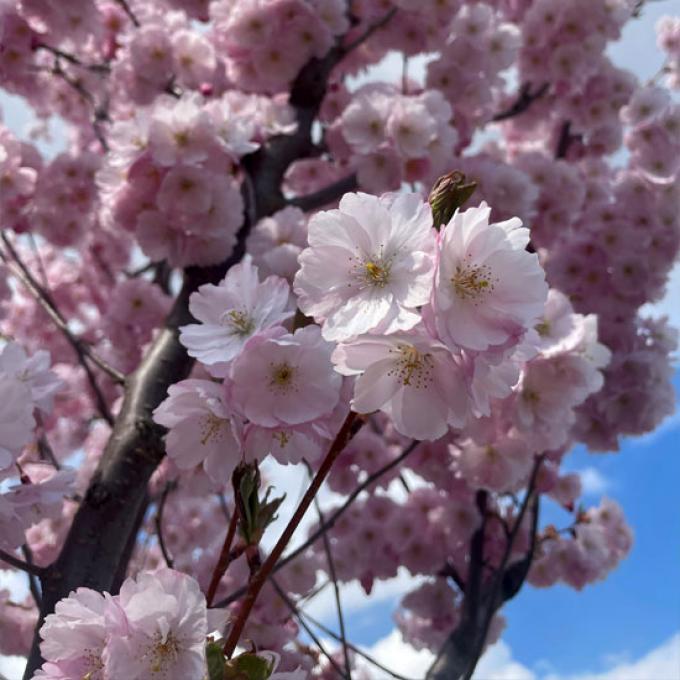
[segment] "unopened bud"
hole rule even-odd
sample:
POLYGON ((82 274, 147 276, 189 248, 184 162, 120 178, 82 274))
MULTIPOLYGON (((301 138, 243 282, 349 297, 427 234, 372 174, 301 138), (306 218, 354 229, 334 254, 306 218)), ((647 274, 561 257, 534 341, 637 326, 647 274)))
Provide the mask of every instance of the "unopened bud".
POLYGON ((473 194, 477 186, 476 181, 467 181, 465 175, 457 170, 441 177, 435 182, 428 199, 432 210, 434 226, 437 230, 443 225, 448 223, 457 209, 463 205, 473 194))

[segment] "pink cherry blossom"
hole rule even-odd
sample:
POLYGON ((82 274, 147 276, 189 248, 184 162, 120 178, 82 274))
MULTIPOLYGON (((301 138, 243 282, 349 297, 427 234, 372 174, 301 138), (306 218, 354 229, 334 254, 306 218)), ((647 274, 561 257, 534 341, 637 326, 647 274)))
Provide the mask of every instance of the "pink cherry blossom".
POLYGON ((170 569, 162 569, 153 574, 142 573, 135 579, 128 579, 123 583, 116 604, 120 608, 122 616, 114 614, 110 620, 114 623, 104 656, 107 677, 124 677, 133 680, 145 680, 155 675, 169 679, 190 678, 201 678, 205 672, 205 643, 208 630, 206 602, 197 582, 189 576, 170 569))
POLYGON ((11 466, 20 453, 22 448, 32 440, 35 423, 33 415, 34 405, 29 384, 4 373, 0 373, 0 388, 4 396, 0 403, 0 471, 11 466))
POLYGON ((483 205, 457 213, 442 231, 439 243, 437 269, 432 297, 435 327, 441 340, 453 349, 460 348, 482 350, 503 344, 525 332, 539 318, 548 292, 544 274, 535 255, 525 251, 530 234, 517 218, 501 223, 489 224, 490 207, 483 205))
POLYGON ((78 588, 67 598, 57 603, 54 613, 47 616, 40 632, 42 639, 40 647, 44 659, 48 662, 44 677, 65 678, 69 677, 88 676, 95 680, 104 680, 104 666, 102 657, 107 635, 105 621, 105 613, 108 603, 105 596, 88 588, 78 588))
POLYGON ((50 370, 51 358, 49 352, 41 350, 29 357, 21 346, 14 342, 9 342, 0 353, 0 373, 11 376, 28 385, 31 394, 31 398, 36 407, 46 413, 51 413, 53 406, 54 395, 63 387, 63 382, 55 373, 50 370))
POLYGON ((318 213, 309 222, 309 247, 300 254, 301 269, 295 277, 294 287, 301 310, 321 323, 324 339, 339 340, 370 331, 392 332, 412 328, 420 319, 415 309, 426 302, 431 288, 433 267, 432 252, 434 244, 430 209, 417 194, 389 195, 380 199, 360 193, 344 195, 338 210, 318 213))
POLYGON ((198 465, 202 465, 207 474, 217 483, 224 484, 230 481, 232 472, 241 459, 241 424, 226 400, 224 390, 220 385, 207 380, 189 379, 171 386, 168 391, 168 397, 154 410, 154 421, 170 429, 166 439, 166 451, 180 470, 189 470, 198 465))
POLYGON ((332 357, 337 370, 344 375, 358 375, 351 407, 359 413, 370 413, 380 409, 391 417, 397 431, 406 436, 421 440, 434 440, 446 434, 449 426, 462 427, 468 416, 467 396, 461 371, 447 348, 442 344, 431 339, 420 330, 409 333, 400 332, 385 336, 361 336, 352 341, 339 344, 332 357))
POLYGON ((200 323, 183 326, 180 330, 180 340, 190 355, 198 359, 204 364, 219 370, 219 365, 231 361, 240 353, 248 339, 262 331, 281 324, 293 315, 288 283, 277 276, 269 276, 261 283, 258 276, 258 268, 254 266, 250 257, 246 257, 241 263, 231 268, 219 285, 205 284, 191 296, 189 307, 192 314, 200 323))
POLYGON ((298 425, 331 413, 340 400, 341 377, 333 371, 330 360, 333 347, 322 338, 319 327, 311 325, 288 334, 281 328, 255 336, 249 341, 233 364, 231 393, 236 407, 253 423, 267 427, 277 427, 283 425, 298 425))

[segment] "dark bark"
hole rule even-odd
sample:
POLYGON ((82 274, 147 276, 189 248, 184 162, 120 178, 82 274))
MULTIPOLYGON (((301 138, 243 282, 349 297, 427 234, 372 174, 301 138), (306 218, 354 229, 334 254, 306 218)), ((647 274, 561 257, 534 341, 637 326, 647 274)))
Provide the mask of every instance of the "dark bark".
POLYGON ((503 557, 494 573, 483 579, 485 566, 483 551, 485 537, 487 496, 485 491, 478 492, 477 504, 483 518, 481 526, 473 535, 471 542, 469 574, 465 585, 461 621, 448 637, 426 675, 426 680, 470 680, 482 654, 493 616, 504 604, 518 593, 528 574, 534 556, 539 514, 539 496, 535 490, 536 478, 544 456, 537 456, 525 496, 512 529, 508 531, 507 542, 503 557), (524 518, 530 508, 531 513, 530 544, 526 553, 520 560, 509 563, 513 547, 524 518))
MULTIPOLYGON (((117 592, 146 506, 148 480, 164 455, 163 428, 153 423, 151 413, 166 396, 168 386, 188 376, 193 362, 178 341, 178 327, 189 322, 188 297, 202 283, 219 281, 229 263, 221 267, 187 270, 184 285, 162 330, 139 366, 126 380, 124 401, 99 465, 77 512, 59 557, 42 575, 43 594, 39 626, 60 599, 76 588, 84 586, 100 591, 117 592)), ((29 679, 42 662, 38 646, 38 625, 24 678, 29 679)), ((239 253, 231 259, 238 261, 239 253)))

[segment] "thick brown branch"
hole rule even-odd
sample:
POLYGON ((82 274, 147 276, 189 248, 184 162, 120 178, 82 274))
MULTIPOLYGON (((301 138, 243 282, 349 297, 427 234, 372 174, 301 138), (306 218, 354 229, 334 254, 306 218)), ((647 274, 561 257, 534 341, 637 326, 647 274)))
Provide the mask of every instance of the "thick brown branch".
MULTIPOLYGON (((493 616, 504 601, 503 586, 509 584, 505 579, 513 548, 529 507, 533 509, 533 527, 538 522, 538 506, 535 500, 536 494, 535 488, 537 476, 543 457, 538 455, 531 474, 525 496, 509 535, 506 539, 505 549, 498 567, 489 582, 483 582, 483 549, 487 499, 486 492, 480 491, 477 496, 478 507, 483 517, 481 528, 474 533, 471 543, 471 555, 461 622, 449 636, 435 661, 427 672, 426 680, 467 680, 471 678, 482 652, 493 616)), ((523 565, 524 578, 530 566, 530 559, 528 564, 523 565)), ((529 553, 533 557, 534 538, 529 553)))
MULTIPOLYGON (((57 602, 77 587, 84 586, 100 591, 115 592, 124 573, 141 515, 146 506, 148 480, 164 455, 163 428, 153 423, 152 412, 166 396, 168 386, 188 376, 193 362, 179 342, 178 327, 192 321, 188 309, 188 297, 203 283, 218 281, 230 265, 242 259, 242 242, 228 262, 219 267, 187 270, 184 285, 163 328, 139 366, 127 379, 124 400, 110 439, 57 560, 43 576, 43 603, 40 619, 52 612, 57 602)), ((36 634, 25 676, 28 680, 40 665, 39 638, 36 634)))
POLYGON ((336 201, 348 192, 355 191, 358 186, 357 178, 355 174, 351 174, 313 193, 303 196, 295 197, 288 200, 288 204, 295 206, 306 212, 314 210, 336 201))

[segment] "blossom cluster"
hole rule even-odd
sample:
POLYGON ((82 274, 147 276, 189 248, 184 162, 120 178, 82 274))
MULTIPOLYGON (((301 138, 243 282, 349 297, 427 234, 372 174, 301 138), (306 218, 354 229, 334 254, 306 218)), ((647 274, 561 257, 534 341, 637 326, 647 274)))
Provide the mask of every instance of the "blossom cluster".
MULTIPOLYGON (((54 680, 158 677, 204 680, 207 636, 225 627, 205 606, 228 524, 242 499, 231 483, 239 462, 260 468, 264 488, 279 475, 316 473, 351 410, 359 427, 333 464, 325 484, 338 497, 320 511, 333 525, 262 588, 241 635, 273 678, 332 677, 347 659, 330 649, 328 658, 310 651, 290 603, 303 607, 330 580, 358 583, 369 593, 378 581, 409 573, 417 584, 403 599, 395 618, 407 642, 436 651, 460 624, 471 579, 483 588, 529 559, 527 582, 539 587, 562 583, 578 589, 607 575, 630 550, 631 532, 613 500, 582 508, 580 479, 562 464, 578 441, 595 451, 616 451, 621 437, 652 431, 674 407, 672 359, 678 336, 664 319, 645 318, 643 305, 661 299, 680 246, 680 131, 678 103, 665 90, 679 84, 679 20, 668 16, 657 24, 658 44, 667 57, 660 73, 644 84, 609 60, 608 45, 640 7, 626 0, 242 0, 0 1, 0 86, 32 107, 38 120, 25 139, 0 123, 0 557, 36 572, 103 539, 78 536, 78 518, 101 498, 102 474, 115 476, 123 447, 151 477, 141 507, 148 503, 119 595, 79 589, 61 601, 42 629, 43 676, 54 680), (437 221, 425 197, 439 176, 456 169, 476 188, 463 210, 437 221), (565 526, 531 525, 538 501, 558 505, 565 526)), ((248 585, 274 537, 268 529, 262 545, 236 531, 228 568, 215 590, 233 624, 243 603, 233 595, 248 585)), ((0 654, 28 654, 37 605, 0 589, 0 654)), ((500 635, 504 619, 492 611, 486 645, 500 635)))
MULTIPOLYGON (((14 467, 27 460, 22 455, 26 447, 35 441, 37 424, 52 411, 55 394, 63 387, 63 383, 51 369, 49 352, 41 351, 29 357, 20 345, 14 342, 7 342, 0 352, 0 390, 3 396, 0 406, 0 480, 14 476, 14 467)), ((0 493, 0 549, 13 550, 24 543, 24 532, 32 525, 46 518, 58 517, 61 513, 63 499, 70 489, 74 479, 74 472, 65 470, 56 472, 47 466, 32 465, 23 470, 19 483, 11 485, 0 493)))
MULTIPOLYGON (((151 677, 199 680, 206 675, 206 645, 209 633, 220 632, 224 624, 224 613, 218 609, 209 610, 197 582, 188 575, 169 569, 145 572, 122 583, 119 594, 113 596, 86 588, 79 588, 57 604, 55 612, 47 617, 41 629, 41 652, 46 662, 34 677, 38 679, 64 680, 75 677, 87 677, 93 680, 111 680, 124 677, 133 680, 141 680, 151 677)), ((304 677, 298 673, 277 673, 278 655, 260 651, 259 656, 271 663, 271 672, 267 677, 273 680, 300 680, 304 677)))

